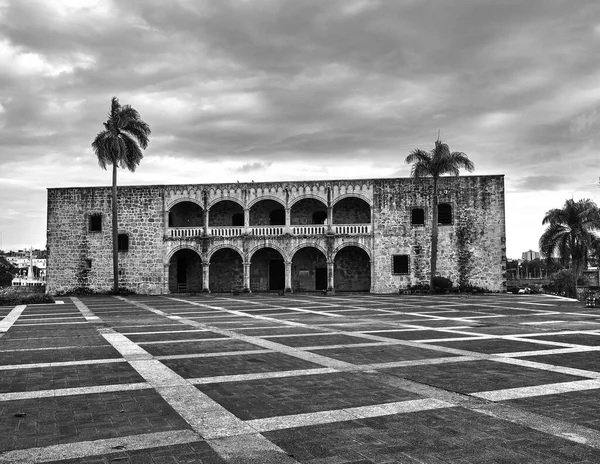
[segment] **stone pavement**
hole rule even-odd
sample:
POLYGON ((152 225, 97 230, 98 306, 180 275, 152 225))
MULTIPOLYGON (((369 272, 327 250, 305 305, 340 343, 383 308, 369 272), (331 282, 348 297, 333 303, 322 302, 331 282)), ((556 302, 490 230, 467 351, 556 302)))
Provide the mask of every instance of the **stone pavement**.
POLYGON ((62 304, 0 307, 0 463, 312 463, 600 463, 600 312, 577 303, 545 295, 432 296, 376 295, 258 295, 147 296, 65 298, 62 304))

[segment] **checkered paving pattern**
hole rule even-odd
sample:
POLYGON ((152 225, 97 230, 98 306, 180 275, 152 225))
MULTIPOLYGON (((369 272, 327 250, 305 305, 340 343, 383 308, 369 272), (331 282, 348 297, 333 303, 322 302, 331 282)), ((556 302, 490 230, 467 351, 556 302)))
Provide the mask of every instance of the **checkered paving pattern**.
POLYGON ((0 308, 0 462, 110 463, 373 463, 600 463, 600 311, 583 307, 579 303, 542 295, 433 296, 425 295, 255 295, 149 296, 65 298, 62 304, 0 308))

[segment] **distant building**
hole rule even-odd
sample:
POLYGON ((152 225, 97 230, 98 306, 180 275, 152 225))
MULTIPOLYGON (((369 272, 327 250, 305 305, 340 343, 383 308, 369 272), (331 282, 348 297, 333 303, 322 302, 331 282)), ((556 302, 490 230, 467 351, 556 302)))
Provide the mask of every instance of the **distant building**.
MULTIPOLYGON (((429 280, 430 270, 432 179, 395 178, 377 179, 118 187, 119 224, 118 237, 120 286, 140 293, 163 294, 182 292, 339 291, 369 291, 379 293, 394 293, 429 280)), ((456 284, 471 285, 495 291, 506 291, 506 266, 504 176, 440 177, 438 214, 439 232, 437 273, 456 284)), ((49 189, 47 234, 48 252, 48 293, 84 288, 94 291, 110 291, 112 284, 111 188, 107 187, 49 189)))
POLYGON ((528 250, 530 251, 524 252, 522 254, 522 260, 525 261, 532 261, 540 258, 540 253, 532 250, 528 250))

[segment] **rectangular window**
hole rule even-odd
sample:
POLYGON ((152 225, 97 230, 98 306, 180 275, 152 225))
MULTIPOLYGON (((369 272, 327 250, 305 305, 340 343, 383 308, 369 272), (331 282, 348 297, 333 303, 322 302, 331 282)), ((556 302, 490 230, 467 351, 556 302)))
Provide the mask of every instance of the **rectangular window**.
POLYGON ((90 259, 85 259, 85 270, 91 270, 92 266, 92 260, 90 259))
POLYGON ((122 252, 126 252, 129 251, 129 238, 127 234, 119 234, 118 237, 118 251, 122 252))
POLYGON ((421 208, 413 208, 411 212, 411 224, 414 225, 424 225, 424 210, 421 208))
POLYGON ((94 232, 98 232, 102 231, 102 215, 100 214, 89 215, 89 231, 94 232))
POLYGON ((452 225, 452 208, 450 204, 442 203, 438 205, 438 224, 443 225, 452 225))
POLYGON ((392 260, 392 274, 409 274, 409 255, 393 255, 392 260))

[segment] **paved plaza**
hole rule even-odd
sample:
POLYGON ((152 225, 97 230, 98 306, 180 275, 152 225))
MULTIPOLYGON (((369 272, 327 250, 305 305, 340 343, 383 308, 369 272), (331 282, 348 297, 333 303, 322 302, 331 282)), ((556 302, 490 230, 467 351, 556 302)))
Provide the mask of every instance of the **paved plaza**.
POLYGON ((545 295, 432 296, 426 295, 254 295, 148 296, 63 298, 62 304, 0 307, 0 463, 298 463, 322 464, 361 463, 599 463, 600 451, 600 310, 584 308, 583 304, 545 295))

